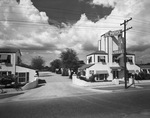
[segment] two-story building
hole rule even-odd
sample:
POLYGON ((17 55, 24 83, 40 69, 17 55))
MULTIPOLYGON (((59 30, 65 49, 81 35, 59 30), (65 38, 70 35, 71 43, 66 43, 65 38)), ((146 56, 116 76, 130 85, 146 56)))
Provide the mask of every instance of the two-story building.
MULTIPOLYGON (((115 32, 109 31, 100 38, 98 45, 98 51, 95 52, 88 55, 87 56, 87 64, 83 66, 80 68, 79 69, 82 75, 88 78, 93 75, 96 75, 95 81, 108 80, 112 80, 116 78, 120 79, 124 79, 124 73, 123 48, 123 39, 121 36, 121 32, 119 31, 113 31, 115 32)), ((135 63, 135 55, 133 54, 127 53, 126 56, 127 62, 126 64, 129 77, 131 74, 140 72, 140 67, 138 67, 135 63)))
POLYGON ((1 48, 0 51, 0 76, 6 75, 13 74, 18 76, 18 82, 22 83, 26 83, 32 81, 34 81, 35 77, 34 77, 36 74, 34 69, 27 68, 25 67, 19 66, 21 62, 21 53, 19 49, 11 49, 1 48))

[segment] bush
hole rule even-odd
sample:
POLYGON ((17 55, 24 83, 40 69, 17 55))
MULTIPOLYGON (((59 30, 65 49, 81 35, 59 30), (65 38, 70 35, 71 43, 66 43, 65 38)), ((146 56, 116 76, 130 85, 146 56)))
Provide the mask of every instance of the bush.
POLYGON ((135 80, 150 80, 150 74, 147 74, 143 72, 138 73, 140 74, 135 74, 135 80))
POLYGON ((79 75, 79 79, 86 81, 88 81, 86 77, 80 76, 79 75))
POLYGON ((88 82, 95 82, 95 79, 96 75, 91 75, 93 76, 90 76, 88 80, 90 81, 88 82))
POLYGON ((92 76, 88 78, 81 76, 79 76, 79 79, 89 82, 95 82, 94 77, 95 79, 95 75, 92 75, 92 76))
POLYGON ((10 85, 13 81, 14 83, 14 79, 12 75, 7 76, 6 74, 5 76, 1 76, 0 79, 0 84, 5 85, 5 86, 10 85))

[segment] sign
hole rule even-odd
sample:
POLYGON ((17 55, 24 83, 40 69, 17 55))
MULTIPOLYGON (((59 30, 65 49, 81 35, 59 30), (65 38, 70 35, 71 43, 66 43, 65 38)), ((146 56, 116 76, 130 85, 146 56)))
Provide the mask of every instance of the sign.
POLYGON ((120 35, 122 32, 122 30, 117 30, 113 31, 110 31, 104 34, 104 38, 105 37, 117 36, 120 35))
POLYGON ((113 54, 119 54, 123 53, 123 50, 117 50, 113 51, 113 54))

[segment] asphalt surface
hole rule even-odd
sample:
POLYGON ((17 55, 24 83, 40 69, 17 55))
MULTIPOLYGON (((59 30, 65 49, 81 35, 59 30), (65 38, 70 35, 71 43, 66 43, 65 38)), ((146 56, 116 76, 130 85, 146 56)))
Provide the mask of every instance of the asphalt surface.
POLYGON ((150 104, 149 106, 150 100, 150 90, 146 90, 148 91, 139 91, 133 92, 135 91, 121 92, 101 93, 102 94, 85 95, 75 96, 65 97, 49 98, 45 99, 29 100, 19 101, 15 101, 4 103, 0 103, 0 118, 52 118, 149 118, 150 116, 150 104))
POLYGON ((14 118, 32 118, 30 117, 37 118, 150 118, 150 90, 150 83, 133 86, 127 89, 124 89, 124 85, 106 87, 96 87, 92 88, 86 87, 80 87, 72 84, 71 80, 67 77, 63 77, 59 75, 52 73, 42 73, 40 78, 46 80, 46 84, 34 89, 26 91, 20 91, 3 94, 0 95, 0 118, 14 118))

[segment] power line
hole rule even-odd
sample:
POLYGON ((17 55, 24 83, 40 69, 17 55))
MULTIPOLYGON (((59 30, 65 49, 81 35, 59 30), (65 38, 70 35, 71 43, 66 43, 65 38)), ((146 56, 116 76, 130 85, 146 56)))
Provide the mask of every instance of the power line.
MULTIPOLYGON (((32 22, 20 21, 20 22, 12 20, 7 20, 12 24, 18 24, 20 28, 22 26, 27 27, 34 28, 38 26, 51 26, 47 23, 44 23, 32 22)), ((99 27, 91 26, 73 26, 73 28, 80 29, 90 29, 88 28, 92 29, 90 28, 95 29, 102 29, 113 28, 111 29, 116 28, 120 28, 118 27, 111 27, 113 26, 109 27, 103 26, 99 27)), ((136 33, 137 31, 138 35, 141 35, 138 33, 148 34, 146 35, 150 34, 150 32, 147 32, 143 30, 134 30, 130 32, 135 32, 136 33)), ((5 22, 5 20, 0 20, 1 22, 5 22)), ((52 28, 50 29, 54 29, 56 28, 52 28)))
MULTIPOLYGON (((53 8, 46 8, 38 7, 38 11, 40 9, 42 9, 47 10, 53 12, 50 10, 57 11, 64 13, 72 14, 81 15, 82 13, 83 12, 78 10, 77 12, 77 10, 75 11, 76 10, 67 9, 53 8)), ((17 6, 11 6, 13 5, 10 6, 8 7, 12 7, 16 8, 16 9, 22 8, 27 9, 25 8, 30 9, 35 9, 36 8, 37 10, 36 6, 35 8, 31 8, 20 6, 18 6, 18 8, 15 7, 17 6)), ((93 12, 93 13, 86 12, 87 15, 94 16, 93 14, 97 15, 98 14, 93 12)), ((1 7, 5 7, 3 8, 7 7, 9 6, 7 6, 0 6, 1 7)), ((105 14, 103 12, 102 11, 101 15, 105 14)))
MULTIPOLYGON (((81 15, 81 11, 78 10, 78 11, 77 10, 75 11, 74 10, 70 10, 70 9, 60 9, 60 8, 42 8, 42 7, 38 7, 39 9, 45 9, 50 11, 50 10, 55 10, 55 11, 58 11, 64 13, 65 12, 71 14, 81 15)), ((145 20, 143 21, 143 19, 137 19, 137 18, 134 18, 135 23, 137 21, 138 22, 140 21, 140 22, 143 22, 143 23, 150 23, 150 21, 147 21, 145 20), (136 19, 137 19, 137 20, 136 19)), ((117 15, 111 15, 111 18, 112 18, 112 16, 115 17, 119 19, 120 18, 120 19, 123 19, 123 17, 122 16, 117 16, 117 15)), ((28 8, 28 9, 35 9, 36 8, 37 9, 36 7, 35 8, 29 8, 24 6, 19 6, 18 8, 28 8)), ((94 16, 93 13, 88 13, 86 12, 87 15, 94 16)), ((15 7, 16 8, 16 6, 13 6, 12 5, 8 7, 15 7)), ((7 6, 0 6, 0 7, 7 7, 7 6)), ((97 13, 94 15, 99 16, 99 15, 97 15, 97 13)), ((21 13, 18 13, 18 14, 21 14, 21 13)), ((103 14, 103 12, 101 14, 103 14)), ((14 12, 15 13, 15 12, 14 12)), ((16 13, 17 13, 17 12, 16 13)), ((107 16, 107 15, 106 15, 107 16)))

